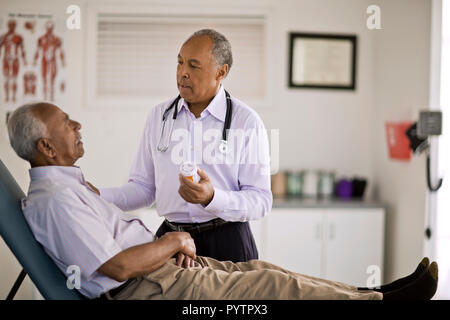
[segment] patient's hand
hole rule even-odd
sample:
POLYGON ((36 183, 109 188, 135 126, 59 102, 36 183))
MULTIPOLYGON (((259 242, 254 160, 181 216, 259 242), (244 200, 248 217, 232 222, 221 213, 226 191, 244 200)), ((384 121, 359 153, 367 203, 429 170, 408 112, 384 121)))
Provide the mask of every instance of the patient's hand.
POLYGON ((177 266, 183 267, 187 269, 191 267, 194 267, 195 263, 194 264, 194 259, 178 251, 176 259, 177 266))
POLYGON ((167 232, 160 238, 164 238, 166 239, 170 242, 174 241, 177 245, 177 252, 179 252, 191 258, 191 259, 195 259, 196 257, 196 248, 195 243, 192 237, 191 237, 189 233, 185 232, 167 232))
POLYGON ((87 180, 86 183, 91 189, 93 191, 99 195, 100 195, 100 193, 98 189, 89 182, 87 180))

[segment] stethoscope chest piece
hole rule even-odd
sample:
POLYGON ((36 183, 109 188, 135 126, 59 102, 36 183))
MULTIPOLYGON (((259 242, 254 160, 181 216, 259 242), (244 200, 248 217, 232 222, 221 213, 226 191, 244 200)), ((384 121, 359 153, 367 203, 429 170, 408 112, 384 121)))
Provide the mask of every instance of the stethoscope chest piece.
POLYGON ((221 141, 219 145, 219 152, 222 154, 228 154, 229 152, 229 148, 227 144, 227 141, 225 140, 221 140, 221 141))

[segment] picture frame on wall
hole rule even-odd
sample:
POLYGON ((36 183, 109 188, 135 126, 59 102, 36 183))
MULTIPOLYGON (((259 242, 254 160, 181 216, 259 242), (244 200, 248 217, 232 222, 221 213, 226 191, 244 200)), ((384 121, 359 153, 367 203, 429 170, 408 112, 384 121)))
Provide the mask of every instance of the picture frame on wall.
POLYGON ((290 88, 309 88, 355 90, 356 86, 357 35, 332 34, 304 33, 291 32, 289 35, 289 68, 288 72, 289 76, 288 83, 290 88))

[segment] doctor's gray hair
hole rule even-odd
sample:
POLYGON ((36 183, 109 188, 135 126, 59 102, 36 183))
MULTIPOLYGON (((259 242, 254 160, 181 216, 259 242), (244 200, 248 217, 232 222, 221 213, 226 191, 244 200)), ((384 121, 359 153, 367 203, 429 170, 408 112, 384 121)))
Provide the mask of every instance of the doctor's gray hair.
POLYGON ((220 66, 227 64, 230 71, 233 61, 231 45, 227 38, 222 34, 212 29, 202 29, 194 33, 187 39, 185 43, 191 39, 195 37, 202 36, 207 36, 213 41, 212 53, 215 58, 217 64, 220 66))
POLYGON ((35 156, 37 143, 39 139, 44 138, 48 136, 48 131, 46 125, 37 117, 33 113, 33 108, 42 103, 30 103, 22 106, 15 110, 9 118, 7 124, 10 143, 12 147, 19 157, 30 162, 30 161, 34 160, 35 156))

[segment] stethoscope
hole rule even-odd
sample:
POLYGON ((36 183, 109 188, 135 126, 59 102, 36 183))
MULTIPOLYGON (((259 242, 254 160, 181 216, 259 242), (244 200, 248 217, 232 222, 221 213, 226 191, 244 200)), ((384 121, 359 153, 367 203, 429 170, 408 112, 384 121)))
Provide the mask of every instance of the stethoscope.
MULTIPOLYGON (((161 134, 157 148, 158 152, 164 152, 168 149, 170 141, 172 134, 174 122, 176 120, 178 112, 178 103, 181 97, 179 94, 177 97, 168 108, 164 111, 162 119, 163 124, 162 125, 161 134), (173 116, 172 117, 173 121, 171 123, 168 139, 167 138, 166 143, 163 143, 164 131, 165 133, 167 119, 169 113, 172 108, 174 108, 173 116)), ((232 102, 229 93, 225 90, 226 99, 227 107, 224 125, 222 135, 222 139, 219 145, 219 151, 223 154, 228 153, 227 137, 228 131, 230 127, 232 112, 232 102)))

